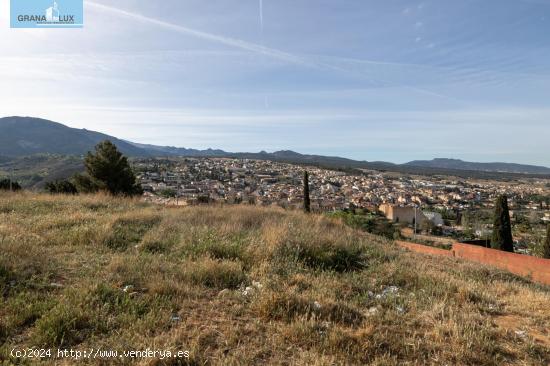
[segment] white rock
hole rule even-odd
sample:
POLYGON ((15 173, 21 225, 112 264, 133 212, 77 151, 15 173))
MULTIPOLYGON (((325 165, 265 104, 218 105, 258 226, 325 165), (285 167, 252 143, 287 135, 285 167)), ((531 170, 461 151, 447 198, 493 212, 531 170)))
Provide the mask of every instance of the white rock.
POLYGON ((384 289, 383 293, 386 294, 394 294, 398 292, 399 290, 400 289, 396 286, 390 286, 385 289, 384 289))
POLYGON ((243 296, 248 296, 253 294, 254 292, 254 288, 249 286, 247 287, 246 287, 242 293, 243 296))
POLYGON ((527 333, 526 331, 516 330, 515 333, 517 335, 520 337, 526 337, 527 333))
POLYGON ((134 288, 134 286, 132 285, 127 285, 123 288, 123 292, 131 292, 134 288))

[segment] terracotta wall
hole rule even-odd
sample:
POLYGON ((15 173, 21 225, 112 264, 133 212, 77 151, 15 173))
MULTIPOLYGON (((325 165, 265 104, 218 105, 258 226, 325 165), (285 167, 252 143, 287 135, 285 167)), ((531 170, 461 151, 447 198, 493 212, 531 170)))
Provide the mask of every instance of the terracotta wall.
POLYGON ((506 252, 498 250, 471 245, 467 244, 455 243, 452 249, 455 257, 462 258, 481 263, 497 267, 518 275, 530 278, 533 281, 550 285, 550 260, 531 256, 506 252))
POLYGON ((544 259, 525 255, 506 252, 477 246, 468 244, 456 243, 453 244, 452 250, 445 250, 428 246, 406 242, 396 241, 399 246, 419 253, 460 258, 496 267, 530 279, 535 282, 550 285, 550 259, 544 259))

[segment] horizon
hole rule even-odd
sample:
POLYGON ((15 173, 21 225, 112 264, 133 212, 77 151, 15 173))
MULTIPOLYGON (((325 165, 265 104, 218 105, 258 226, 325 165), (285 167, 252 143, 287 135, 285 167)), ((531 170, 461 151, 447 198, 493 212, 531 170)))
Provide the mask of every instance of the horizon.
POLYGON ((337 4, 287 1, 203 2, 196 0, 138 4, 125 0, 113 6, 101 1, 84 1, 84 27, 80 29, 9 29, 9 2, 0 3, 0 45, 7 51, 1 56, 0 115, 36 116, 77 128, 84 128, 139 143, 200 149, 210 148, 233 152, 293 150, 300 153, 343 157, 357 160, 403 162, 448 158, 477 162, 505 162, 549 167, 548 145, 550 108, 547 104, 550 86, 550 48, 548 14, 550 0, 469 1, 465 2, 438 1, 369 3, 354 1, 337 4))
MULTIPOLYGON (((205 151, 206 150, 220 150, 226 153, 246 153, 250 153, 252 154, 265 152, 266 153, 291 152, 308 155, 316 155, 330 157, 343 158, 374 163, 378 162, 385 163, 389 163, 399 165, 405 164, 417 161, 453 160, 460 161, 466 163, 497 164, 515 164, 540 167, 550 169, 548 166, 523 163, 516 163, 504 161, 482 161, 478 160, 474 161, 468 161, 457 158, 449 157, 434 157, 427 159, 413 159, 401 163, 397 163, 392 161, 372 160, 359 160, 343 156, 334 156, 311 153, 306 153, 294 150, 271 150, 249 151, 229 151, 212 147, 208 147, 201 149, 197 149, 193 147, 184 146, 158 145, 150 144, 146 143, 137 143, 137 144, 175 148, 180 148, 205 151)), ((0 117, 0 119, 7 118, 24 118, 39 119, 63 125, 62 126, 106 134, 105 132, 99 131, 93 131, 85 128, 71 127, 61 122, 48 120, 40 117, 24 116, 7 116, 3 117, 0 117)), ((136 144, 135 141, 126 140, 117 136, 108 136, 116 138, 129 143, 136 144)))

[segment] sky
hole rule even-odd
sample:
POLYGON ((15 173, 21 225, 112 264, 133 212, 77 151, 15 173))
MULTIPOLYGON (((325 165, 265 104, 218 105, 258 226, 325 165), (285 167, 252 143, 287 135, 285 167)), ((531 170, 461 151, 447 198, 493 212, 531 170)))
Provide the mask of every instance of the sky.
POLYGON ((0 0, 0 116, 20 115, 47 118, 70 126, 103 132, 135 142, 193 148, 219 148, 228 151, 293 150, 298 152, 342 156, 360 160, 402 162, 443 157, 477 161, 502 161, 550 166, 550 0, 439 0, 414 2, 410 0, 116 0, 84 0, 84 27, 80 29, 9 29, 9 0, 0 0))

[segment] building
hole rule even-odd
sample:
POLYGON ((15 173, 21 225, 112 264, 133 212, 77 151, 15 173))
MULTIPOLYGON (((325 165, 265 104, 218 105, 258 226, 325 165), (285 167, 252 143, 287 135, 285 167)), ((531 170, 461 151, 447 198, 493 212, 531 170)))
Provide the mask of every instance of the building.
POLYGON ((414 224, 416 222, 419 226, 427 219, 424 215, 420 209, 416 209, 413 207, 405 207, 396 205, 388 204, 383 204, 379 206, 379 210, 385 215, 387 219, 393 222, 398 223, 414 224))
POLYGON ((441 214, 437 212, 423 212, 424 216, 434 224, 434 225, 438 226, 442 226, 444 225, 444 221, 441 214))

